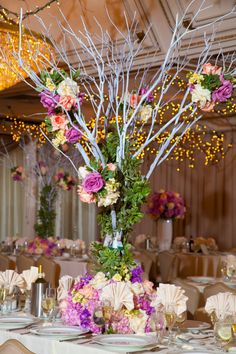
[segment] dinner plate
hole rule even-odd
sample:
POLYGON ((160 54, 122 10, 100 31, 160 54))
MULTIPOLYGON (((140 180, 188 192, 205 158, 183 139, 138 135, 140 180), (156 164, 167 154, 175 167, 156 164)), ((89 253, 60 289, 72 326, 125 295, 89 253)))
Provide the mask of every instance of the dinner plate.
POLYGON ((108 335, 99 335, 94 338, 93 342, 104 346, 123 348, 142 348, 156 344, 156 338, 151 336, 129 335, 115 334, 112 334, 108 335))
POLYGON ((187 279, 195 282, 200 283, 206 284, 215 283, 215 279, 214 277, 210 277, 196 276, 190 276, 188 277, 187 278, 187 279))
POLYGON ((30 318, 26 317, 14 316, 6 316, 4 317, 0 317, 0 329, 7 329, 18 328, 22 328, 29 325, 34 323, 35 321, 35 319, 30 318))
POLYGON ((205 330, 210 328, 211 326, 211 324, 205 322, 192 320, 186 320, 186 321, 182 323, 179 327, 183 329, 186 329, 190 331, 195 330, 205 330))
POLYGON ((72 326, 51 326, 49 327, 41 327, 35 328, 30 330, 31 333, 41 336, 54 337, 61 337, 59 338, 68 337, 76 337, 86 333, 88 333, 88 331, 78 328, 80 327, 72 326))

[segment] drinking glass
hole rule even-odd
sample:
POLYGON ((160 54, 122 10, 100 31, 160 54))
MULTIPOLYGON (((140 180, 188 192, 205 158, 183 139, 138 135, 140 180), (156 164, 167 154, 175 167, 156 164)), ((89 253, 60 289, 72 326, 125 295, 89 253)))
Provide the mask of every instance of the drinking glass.
POLYGON ((184 312, 176 316, 176 322, 175 320, 177 329, 177 334, 180 334, 180 324, 181 324, 186 320, 187 316, 186 312, 184 312))
POLYGON ((0 287, 0 309, 1 313, 5 312, 3 310, 3 304, 5 301, 8 295, 9 291, 10 290, 5 287, 4 286, 0 287))
POLYGON ((168 331, 168 346, 170 346, 172 344, 173 340, 173 334, 172 330, 174 325, 176 321, 177 316, 175 310, 175 306, 172 304, 168 304, 167 306, 166 304, 164 311, 165 317, 166 327, 168 331))
POLYGON ((93 320, 96 325, 101 328, 101 332, 104 333, 105 333, 106 327, 106 321, 104 315, 104 310, 102 305, 99 305, 94 308, 93 316, 93 320))
POLYGON ((235 266, 233 265, 231 265, 227 267, 227 275, 230 280, 233 278, 236 272, 235 266))
POLYGON ((163 312, 164 311, 158 310, 152 314, 151 317, 151 327, 154 332, 156 332, 157 340, 158 343, 161 343, 164 333, 165 327, 165 316, 163 312))
POLYGON ((43 310, 47 317, 50 322, 50 320, 52 315, 55 309, 56 303, 56 289, 54 288, 47 288, 44 296, 42 302, 42 306, 43 310))
POLYGON ((233 336, 232 332, 231 323, 229 322, 223 321, 219 321, 215 323, 214 328, 214 335, 216 346, 222 349, 230 342, 233 336))

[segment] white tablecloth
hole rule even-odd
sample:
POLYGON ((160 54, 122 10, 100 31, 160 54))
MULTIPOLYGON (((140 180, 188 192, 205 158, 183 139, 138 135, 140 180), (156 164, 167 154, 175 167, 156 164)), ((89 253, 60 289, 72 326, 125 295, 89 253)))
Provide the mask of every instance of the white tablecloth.
POLYGON ((75 278, 76 277, 79 275, 83 275, 86 273, 87 269, 87 263, 86 261, 70 260, 61 260, 55 259, 55 262, 59 264, 61 268, 60 278, 61 277, 65 275, 69 275, 75 278))

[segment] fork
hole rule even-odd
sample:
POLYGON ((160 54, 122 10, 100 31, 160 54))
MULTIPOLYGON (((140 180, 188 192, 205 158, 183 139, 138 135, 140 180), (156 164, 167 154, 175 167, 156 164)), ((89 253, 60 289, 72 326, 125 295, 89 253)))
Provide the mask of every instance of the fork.
POLYGON ((146 348, 148 349, 143 350, 128 352, 125 353, 127 354, 141 354, 145 353, 154 352, 160 351, 166 349, 163 347, 156 346, 150 349, 146 348))

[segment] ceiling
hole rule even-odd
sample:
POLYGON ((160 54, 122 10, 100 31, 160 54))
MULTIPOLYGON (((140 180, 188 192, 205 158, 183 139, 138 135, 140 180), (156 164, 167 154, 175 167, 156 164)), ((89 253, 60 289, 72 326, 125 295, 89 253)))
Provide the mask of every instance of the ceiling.
MULTIPOLYGON (((94 18, 101 24, 103 29, 108 31, 111 37, 119 43, 122 39, 121 35, 109 21, 109 15, 113 22, 122 32, 126 32, 124 17, 125 12, 128 22, 132 21, 135 12, 140 24, 137 29, 137 36, 149 30, 148 34, 143 46, 143 51, 136 63, 137 67, 148 61, 153 67, 161 64, 168 47, 177 12, 181 16, 191 1, 185 0, 65 0, 60 0, 60 5, 54 4, 39 13, 40 19, 34 16, 29 17, 23 22, 25 26, 35 31, 42 32, 42 21, 45 25, 44 32, 49 36, 59 45, 62 41, 71 63, 78 64, 75 52, 81 53, 81 49, 75 41, 73 44, 66 41, 59 27, 59 21, 64 25, 67 20, 74 32, 83 31, 82 17, 86 26, 92 35, 96 36, 100 30, 94 18)), ((27 120, 42 120, 44 116, 38 113, 43 112, 37 94, 24 83, 20 83, 10 89, 0 92, 0 116, 27 116, 27 120)), ((236 12, 226 17, 222 22, 215 25, 217 31, 213 52, 217 53, 219 49, 219 42, 224 51, 231 51, 235 49, 236 37, 236 29, 235 24, 236 12)), ((206 24, 231 11, 235 4, 235 0, 206 0, 204 7, 208 8, 200 14, 198 18, 193 24, 193 28, 206 24)), ((44 5, 47 0, 0 0, 0 5, 16 12, 33 10, 38 6, 44 5)), ((202 49, 202 42, 198 34, 192 40, 190 49, 187 54, 193 58, 197 58, 202 49)), ((186 14, 186 21, 192 18, 202 1, 196 0, 186 14)), ((189 44, 189 38, 184 39, 182 49, 183 54, 189 44)), ((98 37, 96 45, 100 45, 98 37)))

